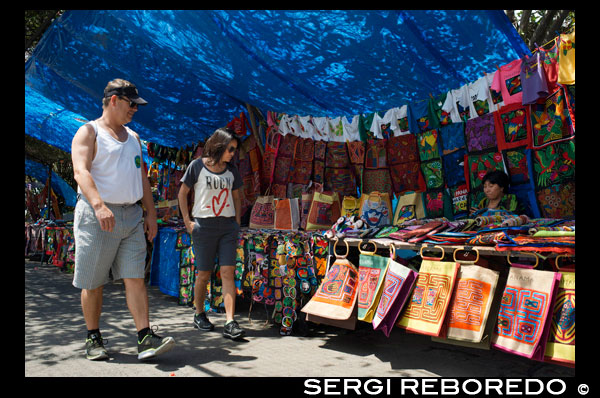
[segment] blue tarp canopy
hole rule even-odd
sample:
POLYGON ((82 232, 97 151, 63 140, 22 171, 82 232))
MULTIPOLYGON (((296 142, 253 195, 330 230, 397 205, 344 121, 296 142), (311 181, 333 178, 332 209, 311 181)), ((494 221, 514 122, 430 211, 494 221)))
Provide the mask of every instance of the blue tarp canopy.
MULTIPOLYGON (((68 206, 75 207, 77 199, 76 198, 76 194, 72 187, 58 175, 52 171, 51 182, 51 186, 55 193, 62 196, 65 200, 65 204, 68 206)), ((48 176, 48 166, 45 166, 35 161, 29 159, 25 159, 25 174, 36 179, 43 184, 46 183, 48 176)))
POLYGON ((100 117, 103 90, 109 80, 120 77, 133 82, 150 105, 140 108, 130 125, 145 140, 172 147, 179 147, 202 140, 245 110, 245 102, 255 106, 266 116, 266 110, 290 114, 337 117, 383 111, 458 88, 525 54, 531 54, 502 10, 330 10, 326 11, 246 10, 101 10, 67 11, 49 27, 25 66, 25 133, 69 152, 72 138, 83 122, 100 117))

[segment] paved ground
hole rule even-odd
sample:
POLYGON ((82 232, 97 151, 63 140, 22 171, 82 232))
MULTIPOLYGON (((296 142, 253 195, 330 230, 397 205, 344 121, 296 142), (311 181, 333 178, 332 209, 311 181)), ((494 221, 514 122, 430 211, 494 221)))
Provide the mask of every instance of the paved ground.
POLYGON ((85 326, 80 307, 80 291, 71 285, 72 275, 62 273, 55 266, 25 261, 25 376, 61 377, 66 376, 178 376, 226 376, 375 377, 381 378, 399 376, 413 377, 432 376, 455 377, 469 376, 492 377, 567 377, 576 375, 574 369, 534 361, 495 350, 479 350, 432 342, 428 336, 408 334, 402 330, 394 329, 389 338, 373 330, 369 324, 359 322, 357 330, 351 331, 322 326, 309 330, 308 336, 279 336, 277 327, 264 324, 267 317, 263 306, 255 306, 250 321, 248 315, 248 303, 238 299, 238 323, 247 330, 247 337, 240 341, 232 341, 221 336, 225 314, 211 314, 211 319, 216 326, 213 332, 200 332, 193 328, 191 322, 193 311, 190 307, 179 306, 176 299, 164 294, 155 286, 148 287, 151 313, 151 324, 159 326, 158 334, 173 336, 177 344, 172 351, 152 361, 141 363, 137 360, 136 336, 133 321, 126 306, 123 283, 112 283, 106 286, 101 328, 111 357, 109 361, 93 362, 84 359, 85 326))

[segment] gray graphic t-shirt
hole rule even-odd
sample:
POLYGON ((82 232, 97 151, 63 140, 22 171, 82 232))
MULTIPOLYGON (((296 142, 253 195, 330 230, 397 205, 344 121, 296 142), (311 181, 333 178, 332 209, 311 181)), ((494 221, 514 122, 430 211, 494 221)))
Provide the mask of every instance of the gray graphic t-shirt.
POLYGON ((190 189, 194 189, 194 204, 192 210, 192 217, 196 218, 217 217, 231 217, 235 216, 235 209, 231 192, 242 187, 242 179, 237 169, 232 164, 227 164, 226 169, 220 173, 214 173, 206 168, 201 158, 197 158, 191 162, 183 176, 181 181, 187 185, 190 189))

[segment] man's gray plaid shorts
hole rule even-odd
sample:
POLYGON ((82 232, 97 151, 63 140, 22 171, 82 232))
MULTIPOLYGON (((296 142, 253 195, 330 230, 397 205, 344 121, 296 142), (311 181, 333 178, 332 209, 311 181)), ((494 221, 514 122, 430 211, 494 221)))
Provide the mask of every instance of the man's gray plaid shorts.
POLYGON ((94 289, 103 285, 109 281, 109 272, 112 268, 113 279, 117 280, 125 278, 144 278, 146 251, 146 241, 143 229, 143 210, 139 204, 123 205, 105 204, 113 212, 115 219, 115 226, 112 232, 102 231, 93 209, 82 195, 76 204, 74 216, 75 258, 75 265, 73 285, 81 289, 94 289))

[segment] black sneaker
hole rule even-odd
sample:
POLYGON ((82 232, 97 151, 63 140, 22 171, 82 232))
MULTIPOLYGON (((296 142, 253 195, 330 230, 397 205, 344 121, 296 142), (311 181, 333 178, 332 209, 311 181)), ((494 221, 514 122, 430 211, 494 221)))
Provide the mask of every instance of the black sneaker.
POLYGON ((89 360, 100 360, 108 358, 108 353, 103 344, 108 341, 103 339, 99 333, 94 333, 86 339, 85 347, 86 357, 89 360))
POLYGON ((242 337, 245 335, 245 331, 240 327, 238 323, 234 320, 225 325, 223 332, 223 336, 229 338, 233 339, 237 339, 242 337))
POLYGON ((142 340, 143 341, 138 341, 138 360, 146 360, 157 356, 167 352, 172 349, 175 345, 175 340, 171 337, 167 337, 163 338, 155 334, 152 329, 142 340))
POLYGON ((194 327, 198 328, 200 330, 206 331, 210 331, 214 329, 214 325, 211 323, 207 317, 205 312, 202 313, 194 315, 194 327))

